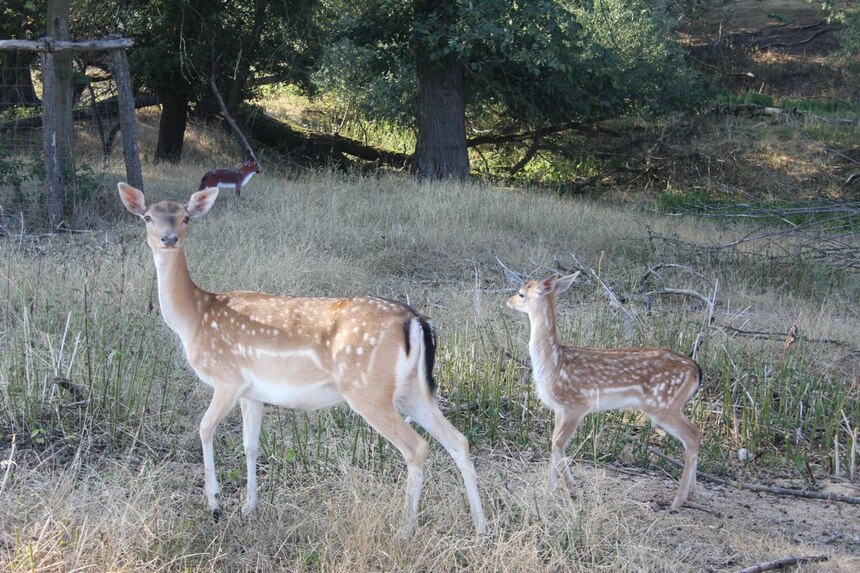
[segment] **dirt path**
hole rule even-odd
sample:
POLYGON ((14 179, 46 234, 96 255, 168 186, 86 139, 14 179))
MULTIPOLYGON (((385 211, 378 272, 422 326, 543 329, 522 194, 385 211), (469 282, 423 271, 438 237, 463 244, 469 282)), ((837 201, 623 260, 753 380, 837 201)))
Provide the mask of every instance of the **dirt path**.
MULTIPOLYGON (((758 563, 794 556, 828 555, 828 562, 804 566, 807 571, 860 571, 860 506, 849 504, 754 492, 712 483, 700 479, 691 506, 674 513, 667 508, 677 483, 655 471, 642 471, 625 468, 593 468, 583 465, 574 470, 577 478, 582 480, 584 488, 598 488, 603 499, 622 498, 642 507, 630 512, 630 504, 626 505, 625 517, 639 523, 645 530, 663 532, 664 538, 660 545, 689 550, 694 559, 708 571, 735 571, 758 563), (645 524, 650 520, 654 522, 651 528, 645 524)), ((840 482, 825 487, 826 491, 855 496, 860 495, 860 487, 840 482)), ((784 487, 799 488, 797 483, 779 483, 784 487)))

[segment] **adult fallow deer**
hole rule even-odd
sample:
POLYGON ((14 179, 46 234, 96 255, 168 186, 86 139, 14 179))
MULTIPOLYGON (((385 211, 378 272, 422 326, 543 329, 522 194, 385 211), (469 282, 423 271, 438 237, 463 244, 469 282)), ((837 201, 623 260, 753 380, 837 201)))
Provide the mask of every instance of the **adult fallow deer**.
POLYGON ((243 418, 243 441, 247 466, 247 498, 241 514, 248 515, 257 504, 256 463, 264 402, 299 410, 314 410, 345 402, 403 454, 407 467, 405 515, 399 535, 406 538, 414 535, 428 445, 398 413, 398 409, 420 424, 447 449, 462 473, 476 531, 482 534, 487 528, 466 438, 451 425, 435 403, 433 373, 437 338, 431 321, 408 306, 374 297, 340 298, 299 298, 252 292, 211 293, 197 287, 189 275, 184 248, 189 221, 205 215, 215 202, 219 189, 208 188, 193 194, 187 204, 163 201, 147 206, 142 192, 124 183, 118 183, 120 196, 127 209, 145 221, 147 241, 154 257, 160 306, 164 322, 180 337, 188 362, 202 381, 213 388, 212 400, 200 424, 205 476, 205 495, 215 518, 219 517, 219 488, 214 465, 213 435, 218 424, 238 401, 243 418))
MULTIPOLYGON (((697 391, 701 381, 701 369, 695 361, 665 349, 642 348, 594 349, 562 345, 558 338, 556 326, 556 295, 566 291, 580 273, 560 278, 552 277, 527 282, 506 302, 510 308, 527 314, 530 321, 530 335, 529 348, 537 394, 540 400, 556 414, 551 444, 550 482, 555 487, 569 439, 585 416, 592 412, 630 408, 641 410, 655 423, 683 443, 685 450, 685 463, 678 490, 672 504, 676 510, 685 502, 695 486, 697 459, 702 433, 682 414, 683 407, 697 391)), ((568 465, 563 468, 566 486, 573 494, 575 485, 568 465)))

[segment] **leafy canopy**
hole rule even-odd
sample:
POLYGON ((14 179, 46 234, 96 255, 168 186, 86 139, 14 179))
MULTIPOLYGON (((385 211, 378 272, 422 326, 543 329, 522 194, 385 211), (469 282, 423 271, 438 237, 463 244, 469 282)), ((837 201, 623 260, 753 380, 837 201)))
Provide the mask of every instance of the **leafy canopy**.
POLYGON ((403 0, 372 0, 365 2, 328 2, 330 38, 316 80, 327 90, 338 93, 372 118, 394 120, 405 125, 414 125, 417 106, 416 56, 429 56, 431 62, 440 62, 453 54, 466 68, 468 112, 474 121, 537 125, 563 122, 584 123, 631 113, 658 114, 691 104, 703 93, 700 79, 684 59, 682 52, 669 38, 668 28, 645 0, 599 0, 575 2, 552 0, 452 0, 432 3, 403 0))

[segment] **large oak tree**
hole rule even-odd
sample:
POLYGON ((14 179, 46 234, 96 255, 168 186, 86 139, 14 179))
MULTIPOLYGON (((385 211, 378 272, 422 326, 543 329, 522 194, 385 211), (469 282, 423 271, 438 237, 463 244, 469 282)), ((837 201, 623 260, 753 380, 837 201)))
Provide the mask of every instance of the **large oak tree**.
POLYGON ((369 0, 365 2, 331 2, 327 5, 336 11, 331 38, 318 79, 326 88, 338 91, 369 115, 416 128, 417 142, 412 164, 412 173, 426 178, 465 177, 469 175, 467 128, 510 132, 526 130, 540 134, 631 113, 660 113, 690 104, 700 94, 698 81, 667 33, 667 28, 645 0, 590 0, 586 1, 532 0, 523 3, 504 0, 369 0))

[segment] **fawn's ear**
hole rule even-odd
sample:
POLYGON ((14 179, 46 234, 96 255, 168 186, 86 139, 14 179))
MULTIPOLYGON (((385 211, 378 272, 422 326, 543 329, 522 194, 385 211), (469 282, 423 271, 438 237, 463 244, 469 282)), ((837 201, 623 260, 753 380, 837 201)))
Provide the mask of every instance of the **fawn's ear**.
POLYGON ((142 217, 147 211, 144 194, 139 190, 132 186, 124 182, 118 182, 118 188, 121 200, 129 212, 142 217))
POLYGON ((557 277, 553 275, 542 280, 538 283, 537 290, 537 294, 541 296, 548 294, 554 290, 557 277))
POLYGON ((209 211, 213 205, 218 195, 219 189, 216 187, 209 187, 193 194, 186 205, 186 209, 189 215, 193 218, 201 217, 209 211))
POLYGON ((555 291, 557 294, 566 291, 577 278, 580 274, 580 271, 577 272, 558 279, 555 282, 555 291))

